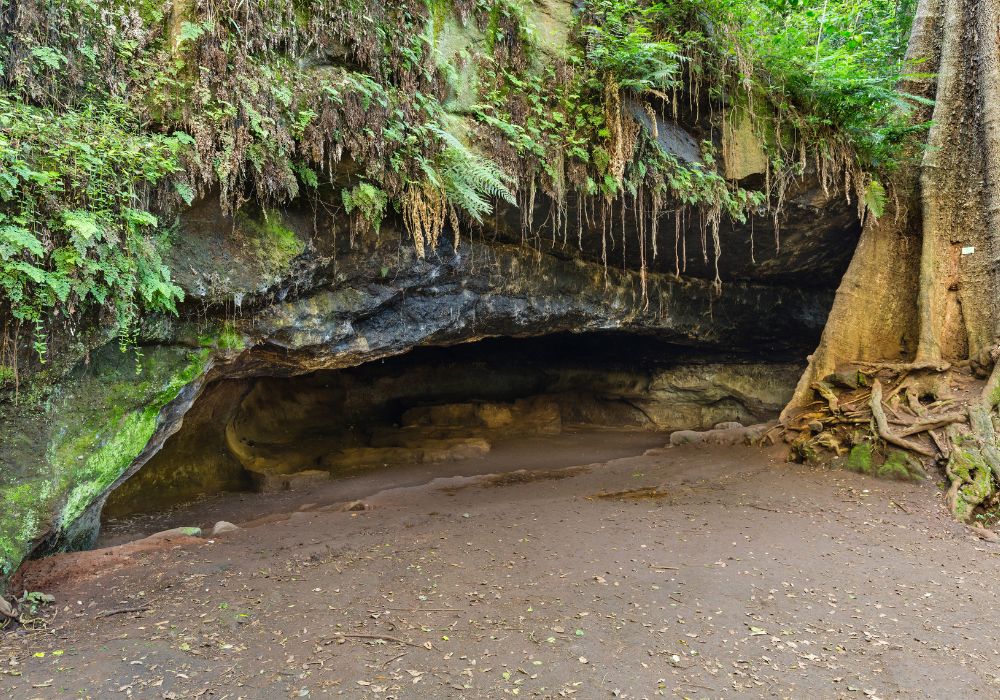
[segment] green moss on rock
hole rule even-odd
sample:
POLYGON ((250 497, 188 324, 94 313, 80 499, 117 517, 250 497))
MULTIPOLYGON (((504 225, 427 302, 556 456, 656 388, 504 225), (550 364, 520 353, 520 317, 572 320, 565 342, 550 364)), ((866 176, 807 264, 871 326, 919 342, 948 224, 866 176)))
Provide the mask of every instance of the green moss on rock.
POLYGON ((846 461, 843 466, 848 470, 860 473, 869 474, 873 473, 873 447, 871 443, 866 442, 862 442, 852 448, 846 461))
POLYGON ((876 474, 879 478, 902 481, 908 481, 913 480, 913 475, 909 468, 909 462, 910 458, 905 452, 898 450, 893 450, 889 454, 885 462, 877 469, 876 474))
POLYGON ((234 352, 241 352, 247 348, 246 339, 233 322, 225 322, 219 330, 217 324, 211 331, 201 333, 198 337, 198 344, 205 348, 213 348, 225 351, 234 352))
POLYGON ((975 449, 955 449, 949 461, 948 470, 954 480, 960 481, 964 484, 958 488, 957 496, 953 505, 953 512, 956 518, 962 521, 968 521, 976 508, 995 492, 992 472, 982 455, 975 449))
POLYGON ((148 348, 142 355, 121 352, 115 344, 95 354, 90 367, 80 368, 62 391, 57 390, 43 412, 24 422, 26 427, 0 455, 0 470, 5 480, 0 482, 0 585, 30 552, 38 540, 47 534, 55 543, 95 501, 101 497, 143 451, 156 432, 162 410, 206 371, 213 350, 169 347, 148 348), (36 460, 23 460, 26 454, 37 454, 36 460))

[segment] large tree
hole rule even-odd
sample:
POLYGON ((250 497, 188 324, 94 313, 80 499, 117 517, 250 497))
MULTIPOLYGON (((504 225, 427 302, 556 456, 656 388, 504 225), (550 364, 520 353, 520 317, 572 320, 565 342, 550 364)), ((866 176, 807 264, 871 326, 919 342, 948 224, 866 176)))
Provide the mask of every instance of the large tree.
POLYGON ((899 448, 928 460, 943 459, 951 481, 950 504, 957 517, 966 519, 995 496, 1000 475, 1000 452, 995 425, 1000 394, 1000 303, 1000 0, 920 0, 907 55, 915 74, 902 88, 926 98, 927 106, 914 118, 931 121, 925 144, 914 145, 914 167, 901 169, 895 176, 886 213, 878 219, 869 218, 851 264, 838 291, 823 337, 782 419, 800 453, 811 454, 824 448, 842 452, 867 440, 883 453, 899 448), (868 424, 876 440, 864 434, 868 424))

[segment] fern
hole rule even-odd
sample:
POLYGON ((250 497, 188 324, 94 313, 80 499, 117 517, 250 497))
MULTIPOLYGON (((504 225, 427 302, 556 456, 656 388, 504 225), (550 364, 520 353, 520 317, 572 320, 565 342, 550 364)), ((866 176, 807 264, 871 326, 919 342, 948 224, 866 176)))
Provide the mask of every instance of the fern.
POLYGON ((388 197, 384 191, 366 182, 363 182, 349 190, 342 190, 342 199, 347 213, 351 214, 357 212, 371 227, 376 234, 380 232, 386 209, 388 205, 388 197))
POLYGON ((870 213, 877 219, 884 214, 887 201, 887 195, 884 187, 877 179, 872 179, 869 183, 864 196, 864 203, 870 213))
POLYGON ((7 261, 25 253, 34 257, 41 257, 44 253, 44 246, 32 232, 22 227, 9 225, 0 227, 0 260, 7 261))
POLYGON ((638 92, 664 90, 677 86, 684 57, 675 44, 654 38, 655 15, 663 10, 661 4, 647 5, 637 0, 592 0, 586 4, 588 12, 594 21, 583 28, 587 42, 586 49, 587 62, 599 73, 613 75, 620 87, 638 92))
POLYGON ((430 125, 431 132, 445 145, 438 158, 438 167, 431 168, 424 162, 423 167, 429 181, 442 189, 452 205, 463 211, 479 223, 494 210, 492 200, 502 200, 515 205, 515 199, 511 189, 515 180, 492 161, 473 151, 452 134, 436 125, 430 125))
POLYGON ((176 303, 184 296, 159 256, 158 218, 139 206, 151 186, 179 169, 176 158, 188 137, 151 136, 140 132, 136 123, 128 119, 122 107, 111 104, 55 112, 23 104, 0 92, 0 300, 6 301, 0 312, 35 327, 34 347, 44 362, 47 323, 57 316, 71 324, 95 306, 111 306, 122 344, 133 340, 141 311, 176 311, 176 303))

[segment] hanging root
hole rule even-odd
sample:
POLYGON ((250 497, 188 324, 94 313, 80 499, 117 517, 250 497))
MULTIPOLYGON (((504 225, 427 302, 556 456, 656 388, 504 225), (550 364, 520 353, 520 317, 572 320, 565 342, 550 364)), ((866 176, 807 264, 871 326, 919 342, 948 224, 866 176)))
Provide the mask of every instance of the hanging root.
MULTIPOLYGON (((403 199, 403 212, 405 225, 413 239, 417 256, 423 260, 428 250, 433 251, 437 246, 439 238, 448 217, 449 209, 447 199, 442 189, 428 182, 421 186, 410 185, 403 199)), ((452 207, 452 215, 457 223, 457 218, 452 207)), ((458 236, 457 226, 455 235, 458 236)))

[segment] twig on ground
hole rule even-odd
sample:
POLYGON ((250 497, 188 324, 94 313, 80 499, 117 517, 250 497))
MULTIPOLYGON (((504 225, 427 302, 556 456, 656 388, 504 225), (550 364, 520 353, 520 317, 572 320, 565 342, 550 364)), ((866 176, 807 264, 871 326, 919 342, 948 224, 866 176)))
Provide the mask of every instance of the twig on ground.
POLYGON ((354 638, 358 639, 381 640, 410 646, 415 648, 426 649, 424 646, 393 636, 382 634, 357 634, 335 633, 334 637, 345 639, 354 638))
POLYGON ((121 614, 125 614, 148 611, 151 607, 148 605, 144 605, 140 606, 126 607, 103 611, 96 614, 95 619, 105 618, 121 614))
POLYGON ((387 661, 382 665, 383 668, 387 667, 393 663, 406 656, 411 652, 404 652, 398 655, 387 661))

